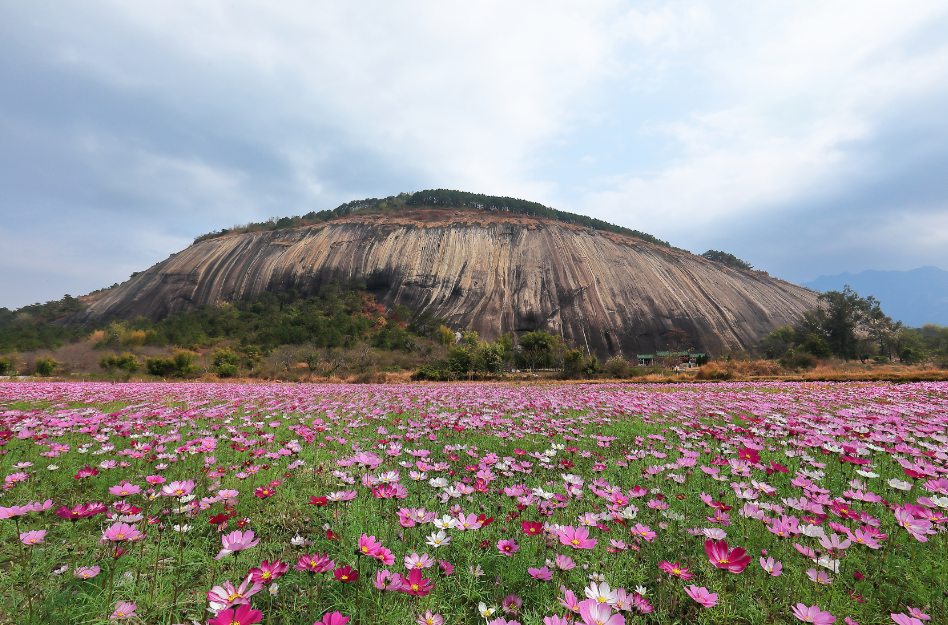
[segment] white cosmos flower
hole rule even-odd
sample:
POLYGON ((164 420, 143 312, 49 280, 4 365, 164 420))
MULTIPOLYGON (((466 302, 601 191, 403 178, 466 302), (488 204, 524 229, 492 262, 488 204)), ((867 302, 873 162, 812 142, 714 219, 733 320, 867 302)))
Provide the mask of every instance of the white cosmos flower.
POLYGON ((438 531, 427 536, 426 544, 436 548, 450 543, 451 538, 447 536, 443 529, 438 531))
POLYGON ((860 475, 866 478, 870 479, 879 477, 879 474, 875 473, 871 471, 863 470, 857 470, 856 472, 860 475))
POLYGON ((911 490, 912 484, 908 482, 900 480, 896 478, 892 478, 887 482, 890 487, 900 490, 907 491, 911 490))
POLYGON ((480 602, 478 605, 479 612, 483 618, 488 619, 492 616, 496 609, 495 607, 488 607, 484 602, 480 602))

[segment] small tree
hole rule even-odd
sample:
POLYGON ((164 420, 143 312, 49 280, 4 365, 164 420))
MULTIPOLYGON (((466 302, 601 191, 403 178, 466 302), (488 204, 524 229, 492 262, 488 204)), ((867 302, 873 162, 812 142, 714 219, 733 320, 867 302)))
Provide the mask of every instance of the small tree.
POLYGON ((620 356, 614 356, 605 363, 605 369, 612 377, 619 378, 625 378, 628 374, 629 368, 629 364, 625 359, 620 356))
POLYGON ((51 377, 59 363, 50 356, 45 356, 35 361, 35 370, 37 375, 41 377, 51 377))
POLYGON ((7 357, 0 357, 0 375, 8 375, 8 374, 12 368, 12 360, 7 357))

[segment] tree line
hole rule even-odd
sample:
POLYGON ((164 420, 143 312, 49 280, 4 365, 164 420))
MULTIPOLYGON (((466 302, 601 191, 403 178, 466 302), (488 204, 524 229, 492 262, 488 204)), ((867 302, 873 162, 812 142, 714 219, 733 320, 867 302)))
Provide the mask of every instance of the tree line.
POLYGON ((816 308, 806 311, 794 324, 776 329, 759 342, 758 349, 763 355, 794 368, 808 368, 816 365, 818 360, 833 357, 848 360, 887 362, 895 360, 909 364, 922 362, 931 357, 948 366, 948 328, 930 324, 917 329, 905 327, 901 321, 894 321, 882 311, 880 302, 873 297, 862 297, 847 285, 842 291, 830 291, 820 294, 816 308))
POLYGON ((369 214, 414 207, 430 206, 435 207, 452 207, 491 211, 501 211, 544 218, 565 223, 573 224, 598 230, 630 235, 664 247, 672 247, 669 243, 645 232, 627 228, 586 216, 551 208, 536 202, 507 197, 494 196, 453 190, 438 189, 415 192, 411 194, 402 193, 384 198, 370 198, 348 202, 330 210, 312 211, 308 213, 291 217, 274 217, 264 222, 254 222, 208 233, 195 238, 195 243, 234 233, 243 233, 291 228, 324 222, 354 214, 369 214))

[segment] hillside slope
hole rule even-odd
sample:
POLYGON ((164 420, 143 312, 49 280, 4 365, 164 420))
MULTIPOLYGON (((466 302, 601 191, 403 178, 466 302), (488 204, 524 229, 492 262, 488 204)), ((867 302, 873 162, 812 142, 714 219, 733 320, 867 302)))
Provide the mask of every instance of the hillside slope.
POLYGON ((350 216, 296 229, 228 235, 201 241, 124 283, 76 314, 69 322, 145 316, 154 319, 267 291, 296 290, 301 296, 313 295, 332 280, 349 281, 362 277, 378 302, 387 307, 405 305, 417 312, 428 311, 459 328, 472 328, 489 340, 503 333, 547 329, 602 357, 619 353, 627 358, 675 346, 667 333, 677 327, 692 336, 692 347, 715 352, 750 347, 760 335, 790 322, 815 303, 817 293, 753 271, 740 270, 623 234, 604 232, 534 217, 496 212, 432 209, 417 209, 392 213, 350 216))

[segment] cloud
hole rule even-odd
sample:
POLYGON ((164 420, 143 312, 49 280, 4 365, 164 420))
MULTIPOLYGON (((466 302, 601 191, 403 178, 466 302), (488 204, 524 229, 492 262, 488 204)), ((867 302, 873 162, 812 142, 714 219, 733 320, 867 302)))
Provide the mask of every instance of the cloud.
POLYGON ((145 3, 38 0, 5 7, 0 33, 0 154, 0 239, 18 252, 0 261, 2 305, 13 306, 110 284, 175 252, 200 233, 252 220, 325 209, 353 199, 438 187, 524 197, 643 230, 695 251, 722 247, 778 275, 796 280, 917 259, 920 264, 937 264, 948 193, 942 180, 948 133, 941 111, 948 107, 947 9, 941 2, 801 2, 783 6, 740 1, 723 5, 687 0, 624 2, 619 0, 452 3, 425 1, 351 3, 255 0, 145 3), (45 261, 29 264, 29 249, 46 245, 45 261), (903 224, 927 224, 922 237, 903 224))

